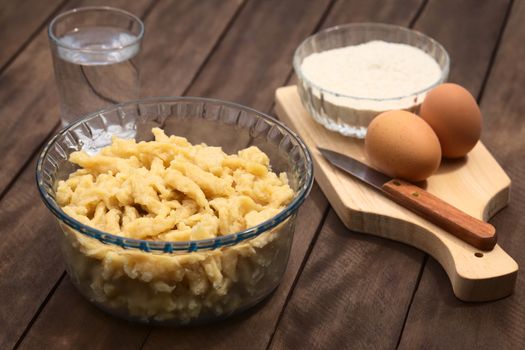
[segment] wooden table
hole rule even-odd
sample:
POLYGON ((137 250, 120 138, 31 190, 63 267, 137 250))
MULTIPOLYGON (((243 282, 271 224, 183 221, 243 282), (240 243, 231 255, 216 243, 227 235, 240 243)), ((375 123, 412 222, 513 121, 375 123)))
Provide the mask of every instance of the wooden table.
POLYGON ((246 349, 441 348, 525 349, 525 276, 520 273, 514 295, 498 302, 465 304, 455 298, 443 269, 430 256, 402 244, 351 232, 343 226, 317 185, 300 211, 293 249, 284 279, 272 298, 252 311, 218 324, 191 328, 157 328, 132 324, 106 315, 84 300, 67 279, 58 246, 55 220, 38 198, 34 177, 36 156, 44 141, 58 128, 58 103, 45 27, 52 17, 67 8, 104 3, 129 10, 143 17, 147 30, 143 57, 144 95, 193 95, 223 98, 273 114, 274 89, 294 82, 291 64, 294 49, 306 37, 324 27, 343 23, 369 21, 391 23, 416 28, 443 43, 452 58, 450 80, 466 86, 479 100, 484 117, 483 141, 513 180, 511 204, 491 221, 498 228, 500 245, 525 268, 525 1, 491 0, 482 1, 428 0, 223 0, 123 1, 82 0, 16 1, 3 0, 0 5, 0 149, 0 223, 2 238, 0 245, 0 348, 45 349, 114 349, 203 348, 246 349))

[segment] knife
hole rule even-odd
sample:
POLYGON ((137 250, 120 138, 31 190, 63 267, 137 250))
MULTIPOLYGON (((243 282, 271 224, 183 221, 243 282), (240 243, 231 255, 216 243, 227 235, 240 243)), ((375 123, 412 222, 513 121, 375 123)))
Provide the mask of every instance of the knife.
POLYGON ((467 243, 481 250, 488 251, 493 249, 497 240, 494 226, 471 216, 457 208, 415 185, 400 179, 392 178, 352 158, 340 153, 318 147, 322 155, 332 164, 382 192, 395 202, 442 228, 467 243))

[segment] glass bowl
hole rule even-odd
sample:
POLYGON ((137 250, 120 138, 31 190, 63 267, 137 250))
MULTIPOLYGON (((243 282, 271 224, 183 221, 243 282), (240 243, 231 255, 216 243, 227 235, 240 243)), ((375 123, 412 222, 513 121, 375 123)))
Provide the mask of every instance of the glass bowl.
POLYGON ((419 32, 399 26, 374 23, 357 23, 332 27, 315 34, 304 40, 295 51, 293 62, 294 69, 298 77, 298 90, 303 104, 312 117, 329 130, 336 131, 346 136, 361 138, 365 137, 368 124, 378 114, 384 111, 395 109, 403 109, 417 113, 422 102, 429 90, 447 80, 449 69, 449 56, 443 46, 431 38, 419 32), (426 87, 410 94, 389 98, 372 98, 365 96, 350 96, 321 87, 307 78, 302 70, 302 61, 311 54, 342 47, 358 45, 375 40, 405 44, 421 49, 435 59, 441 69, 441 75, 438 80, 426 87))
POLYGON ((103 310, 127 319, 146 323, 176 325, 208 322, 228 316, 255 305, 267 296, 278 286, 286 267, 293 237, 297 212, 312 187, 313 181, 313 168, 310 153, 300 138, 283 124, 260 112, 232 103, 205 98, 175 97, 171 98, 155 98, 122 103, 89 115, 63 129, 44 146, 37 163, 36 180, 43 202, 58 219, 60 242, 68 274, 73 283, 84 296, 103 310), (290 187, 296 192, 289 205, 278 214, 259 225, 240 232, 205 240, 174 242, 131 239, 110 234, 82 224, 66 214, 59 206, 55 196, 58 181, 65 179, 78 168, 67 160, 73 151, 83 150, 92 154, 111 143, 112 135, 144 141, 152 140, 152 127, 160 127, 169 135, 183 136, 191 143, 205 143, 210 146, 221 146, 226 153, 230 154, 254 144, 268 155, 273 172, 287 172, 290 187))

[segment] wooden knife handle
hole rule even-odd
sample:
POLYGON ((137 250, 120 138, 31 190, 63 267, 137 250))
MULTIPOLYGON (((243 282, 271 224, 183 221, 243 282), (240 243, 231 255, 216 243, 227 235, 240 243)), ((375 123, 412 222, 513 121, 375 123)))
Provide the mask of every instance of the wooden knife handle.
POLYGON ((487 251, 492 250, 495 245, 497 240, 494 226, 471 216, 424 190, 410 183, 399 179, 395 179, 386 183, 382 186, 383 190, 396 202, 406 208, 416 213, 464 241, 481 250, 487 251))

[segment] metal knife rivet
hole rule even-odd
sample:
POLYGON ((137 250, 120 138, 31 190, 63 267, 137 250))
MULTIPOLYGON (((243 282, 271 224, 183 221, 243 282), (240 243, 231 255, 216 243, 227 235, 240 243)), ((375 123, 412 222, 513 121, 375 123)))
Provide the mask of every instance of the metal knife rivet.
POLYGON ((418 192, 414 192, 413 191, 412 196, 417 197, 419 196, 419 193, 418 192))
POLYGON ((397 186, 400 186, 402 184, 398 181, 393 181, 393 184, 397 186))

